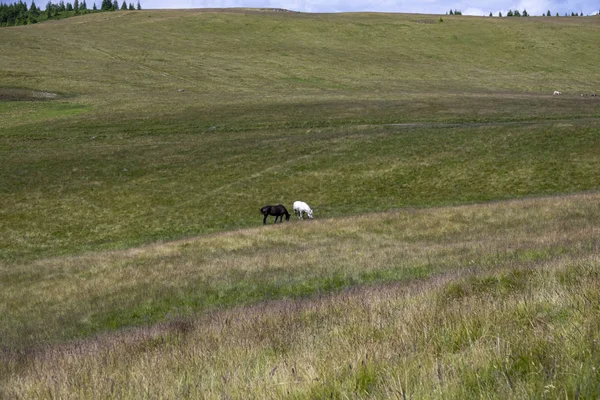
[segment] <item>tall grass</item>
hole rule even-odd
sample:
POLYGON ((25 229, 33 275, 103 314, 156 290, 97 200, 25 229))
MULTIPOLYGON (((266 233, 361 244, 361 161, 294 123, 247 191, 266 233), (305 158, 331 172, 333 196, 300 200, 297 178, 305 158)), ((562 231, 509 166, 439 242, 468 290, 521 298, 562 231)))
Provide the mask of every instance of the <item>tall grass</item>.
POLYGON ((578 251, 534 260, 505 260, 484 271, 466 267, 425 281, 363 288, 303 301, 288 300, 218 312, 197 319, 174 321, 151 328, 133 330, 65 346, 53 347, 31 354, 12 365, 16 372, 5 377, 0 394, 13 398, 264 398, 474 398, 595 398, 600 394, 599 355, 597 347, 600 339, 600 288, 598 255, 578 251))
POLYGON ((345 218, 315 220, 303 223, 287 223, 114 252, 101 252, 80 256, 66 256, 3 266, 0 323, 0 345, 9 351, 26 349, 42 343, 53 343, 135 325, 143 325, 220 308, 286 298, 292 299, 328 293, 359 285, 370 285, 395 281, 408 282, 463 270, 475 272, 513 264, 525 265, 564 256, 593 254, 598 251, 598 229, 600 222, 599 195, 583 195, 449 208, 410 210, 345 218))

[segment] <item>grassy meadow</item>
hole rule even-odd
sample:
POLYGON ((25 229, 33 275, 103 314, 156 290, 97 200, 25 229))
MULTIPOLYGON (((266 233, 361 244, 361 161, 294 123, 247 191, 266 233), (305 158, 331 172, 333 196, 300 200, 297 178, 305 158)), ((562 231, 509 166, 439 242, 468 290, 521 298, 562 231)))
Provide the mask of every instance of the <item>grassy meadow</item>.
POLYGON ((175 11, 116 12, 87 15, 31 26, 3 29, 0 68, 0 92, 13 101, 0 101, 1 260, 13 261, 103 249, 119 249, 156 241, 253 226, 260 222, 259 208, 267 203, 306 200, 322 217, 388 210, 397 207, 442 205, 597 189, 600 185, 598 123, 600 99, 579 95, 598 90, 600 55, 595 51, 600 30, 599 18, 549 18, 503 19, 446 17, 443 23, 431 23, 432 16, 372 14, 320 15, 242 10, 227 12, 175 11), (565 94, 559 98, 550 94, 558 88, 565 94))
POLYGON ((396 14, 309 14, 238 9, 147 11, 102 13, 1 30, 0 64, 0 397, 5 398, 335 398, 598 397, 599 266, 600 196, 600 98, 588 95, 600 91, 599 17, 506 19, 396 14), (315 209, 315 220, 263 227, 260 207, 279 202, 291 208, 293 200, 305 200, 315 209))
POLYGON ((3 325, 14 328, 1 333, 4 341, 23 345, 23 351, 5 351, 1 395, 8 398, 285 398, 365 397, 392 398, 539 397, 593 398, 599 393, 600 284, 600 194, 588 194, 467 206, 425 209, 327 219, 266 229, 256 228, 128 250, 48 260, 15 271, 10 292, 2 292, 3 325), (35 346, 40 342, 113 328, 135 321, 144 326, 54 346, 35 346), (36 304, 28 302, 35 294, 36 304))

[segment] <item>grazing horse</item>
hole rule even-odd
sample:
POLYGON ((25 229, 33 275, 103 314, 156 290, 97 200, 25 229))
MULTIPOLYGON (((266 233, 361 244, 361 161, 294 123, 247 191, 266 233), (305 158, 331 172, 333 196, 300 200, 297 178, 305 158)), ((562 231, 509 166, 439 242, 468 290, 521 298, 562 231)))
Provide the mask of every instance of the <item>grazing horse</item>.
POLYGON ((274 223, 276 223, 278 218, 280 219, 280 224, 282 221, 283 215, 286 215, 286 221, 289 221, 290 215, 286 208, 281 204, 273 206, 269 205, 263 207, 260 211, 264 215, 263 224, 266 224, 266 220, 268 215, 272 215, 276 217, 274 223))
POLYGON ((295 201, 293 204, 293 209, 294 213, 298 216, 299 219, 303 219, 303 213, 306 213, 309 219, 313 219, 313 212, 311 208, 309 207, 307 203, 300 201, 295 201))
POLYGON ((563 93, 559 91, 555 91, 554 90, 553 95, 560 95, 563 93))

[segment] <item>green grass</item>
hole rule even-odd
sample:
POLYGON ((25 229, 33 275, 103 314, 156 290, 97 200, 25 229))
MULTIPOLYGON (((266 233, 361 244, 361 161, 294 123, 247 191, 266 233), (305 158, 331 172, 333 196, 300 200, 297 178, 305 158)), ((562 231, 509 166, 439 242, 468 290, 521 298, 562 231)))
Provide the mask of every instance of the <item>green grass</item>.
POLYGON ((156 241, 259 225, 258 209, 266 203, 305 200, 323 217, 407 207, 433 206, 598 189, 598 100, 578 96, 600 85, 594 66, 600 62, 600 56, 593 50, 600 27, 597 18, 523 19, 448 18, 441 24, 421 24, 416 16, 377 14, 319 15, 241 10, 224 12, 170 11, 100 13, 32 26, 4 28, 0 72, 0 93, 21 94, 23 101, 0 102, 0 146, 1 258, 9 262, 102 249, 119 249, 156 241), (19 88, 58 94, 54 99, 30 102, 19 88), (397 127, 383 124, 423 122, 423 126, 397 127), (559 98, 549 94, 557 88, 566 93, 559 98))
POLYGON ((300 129, 231 132, 210 131, 199 134, 159 133, 139 137, 131 125, 106 126, 105 135, 96 131, 83 134, 62 129, 60 134, 37 131, 29 139, 23 135, 7 141, 2 163, 2 225, 3 258, 9 260, 75 253, 85 250, 124 248, 147 242, 260 225, 262 220, 259 210, 264 204, 281 202, 290 207, 293 200, 302 199, 312 205, 318 218, 399 208, 459 204, 535 195, 592 190, 600 187, 600 138, 597 122, 586 120, 562 124, 548 124, 438 128, 373 127, 316 129, 309 132, 300 129))

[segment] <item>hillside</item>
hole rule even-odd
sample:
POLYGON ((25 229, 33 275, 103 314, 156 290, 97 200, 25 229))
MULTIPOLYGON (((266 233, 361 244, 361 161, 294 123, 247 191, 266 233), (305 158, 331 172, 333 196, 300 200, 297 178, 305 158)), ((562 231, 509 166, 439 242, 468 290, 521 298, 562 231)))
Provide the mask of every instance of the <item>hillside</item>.
POLYGON ((13 267, 2 274, 6 289, 0 292, 0 351, 0 398, 138 397, 145 392, 161 398, 300 398, 345 397, 349 392, 361 397, 389 397, 400 392, 411 398, 530 397, 548 389, 548 397, 596 397, 600 390, 598 377, 599 303, 600 194, 587 194, 467 206, 398 211, 242 230, 127 250, 48 259, 13 267), (142 327, 96 335, 133 325, 142 327))
POLYGON ((327 15, 252 11, 252 10, 106 12, 35 25, 2 29, 0 72, 0 103, 0 182, 2 259, 11 261, 103 249, 124 248, 150 242, 253 226, 261 221, 257 210, 265 204, 306 200, 321 217, 412 207, 469 203, 499 199, 597 189, 600 185, 598 147, 599 99, 579 95, 600 90, 600 55, 595 50, 600 32, 599 18, 528 18, 512 19, 448 17, 441 24, 431 16, 387 14, 343 14, 327 15), (550 96, 558 88, 564 95, 550 96))
POLYGON ((600 216, 600 97, 599 53, 600 17, 506 19, 396 14, 309 14, 237 9, 113 12, 3 29, 0 44, 0 374, 0 398, 285 398, 390 398, 498 398, 551 397, 596 398, 600 394, 597 344, 600 339, 598 267, 600 216), (298 199, 312 205, 316 219, 263 226, 259 209, 266 204, 291 204, 298 199))
POLYGON ((186 103, 173 89, 185 88, 191 91, 185 96, 221 103, 243 99, 282 96, 291 100, 317 94, 374 96, 383 97, 432 91, 436 93, 509 92, 546 94, 555 90, 576 93, 598 88, 600 78, 593 71, 600 57, 595 50, 600 24, 599 18, 520 18, 510 19, 446 16, 441 24, 434 16, 387 14, 316 14, 261 12, 249 10, 211 12, 190 10, 186 11, 152 11, 91 14, 60 21, 3 30, 2 53, 12 55, 2 60, 2 85, 52 91, 79 96, 85 95, 111 103, 115 111, 122 111, 125 99, 141 106, 160 106, 153 101, 163 97, 163 107, 186 103), (138 99, 141 94, 151 98, 138 99))

